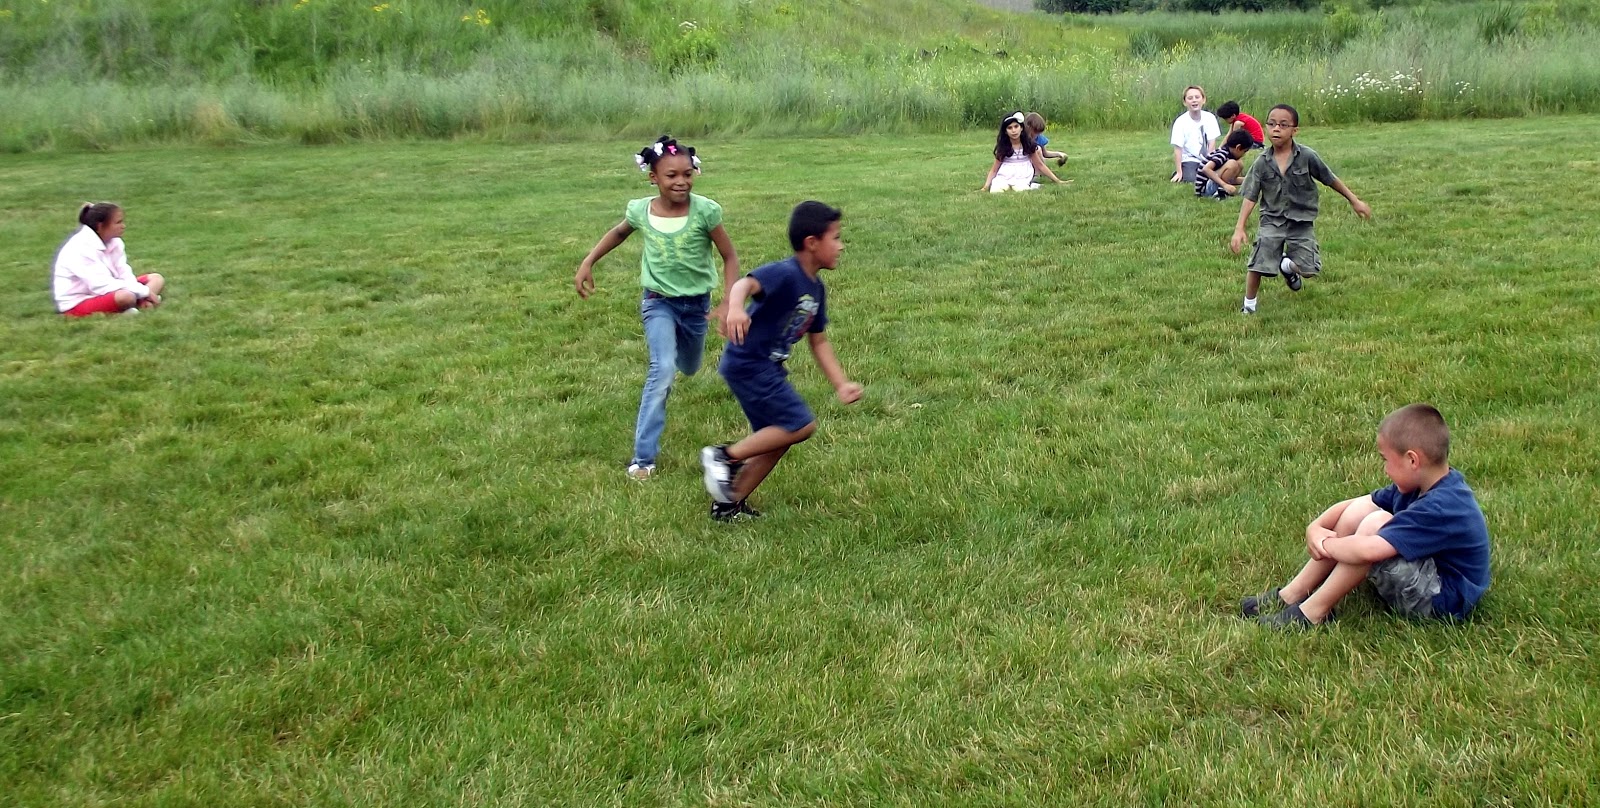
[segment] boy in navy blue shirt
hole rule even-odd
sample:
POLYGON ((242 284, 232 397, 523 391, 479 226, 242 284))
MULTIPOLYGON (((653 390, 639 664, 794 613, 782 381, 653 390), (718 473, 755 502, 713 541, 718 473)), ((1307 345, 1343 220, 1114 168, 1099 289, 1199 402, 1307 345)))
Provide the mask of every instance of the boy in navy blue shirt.
POLYGON ((759 486, 791 446, 808 439, 816 429, 815 416, 788 381, 785 365, 793 345, 805 335, 815 360, 843 403, 850 404, 862 398, 862 386, 848 380, 825 334, 828 313, 820 270, 835 268, 843 244, 839 234, 842 212, 817 201, 806 201, 794 208, 789 223, 789 240, 795 252, 793 258, 764 265, 734 283, 727 296, 725 323, 729 340, 718 368, 750 422, 752 433, 735 444, 706 447, 701 452, 707 490, 713 497, 711 517, 722 522, 760 516, 745 500, 759 486))
POLYGON ((1275 628, 1299 628, 1323 623, 1331 617, 1336 604, 1363 581, 1369 579, 1384 602, 1397 613, 1416 618, 1463 619, 1470 613, 1490 584, 1489 539, 1485 518, 1463 476, 1448 465, 1449 430, 1438 410, 1427 404, 1410 404, 1391 413, 1380 425, 1376 443, 1391 485, 1368 495, 1339 502, 1326 510, 1305 529, 1309 561, 1288 585, 1242 600, 1241 612, 1275 628))

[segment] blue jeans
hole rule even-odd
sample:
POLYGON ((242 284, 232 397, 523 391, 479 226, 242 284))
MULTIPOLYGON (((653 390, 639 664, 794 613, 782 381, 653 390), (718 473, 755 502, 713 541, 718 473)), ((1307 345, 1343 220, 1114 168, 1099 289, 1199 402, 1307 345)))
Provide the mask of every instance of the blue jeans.
POLYGON ((632 462, 642 465, 654 464, 659 450, 660 438, 665 426, 666 405, 677 371, 693 376, 701 367, 710 303, 710 294, 667 298, 647 289, 639 307, 649 354, 649 364, 638 413, 632 462))

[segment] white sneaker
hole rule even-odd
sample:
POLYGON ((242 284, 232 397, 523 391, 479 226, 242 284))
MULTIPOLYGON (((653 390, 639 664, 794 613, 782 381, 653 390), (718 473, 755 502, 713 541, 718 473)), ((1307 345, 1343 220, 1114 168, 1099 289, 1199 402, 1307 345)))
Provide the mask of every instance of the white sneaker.
POLYGON ((726 453, 724 445, 703 447, 701 454, 706 489, 716 502, 726 504, 734 501, 732 484, 737 472, 737 464, 733 463, 726 453))
POLYGON ((642 482, 651 479, 656 469, 655 464, 644 464, 632 463, 627 469, 627 474, 631 479, 642 482))
POLYGON ((140 314, 140 309, 136 306, 124 310, 120 313, 129 315, 140 314))

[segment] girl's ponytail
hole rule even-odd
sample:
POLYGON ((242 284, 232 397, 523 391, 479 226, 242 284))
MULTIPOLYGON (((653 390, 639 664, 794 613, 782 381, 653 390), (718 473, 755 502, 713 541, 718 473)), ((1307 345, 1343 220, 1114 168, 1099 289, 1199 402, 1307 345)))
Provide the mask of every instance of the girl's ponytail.
POLYGON ((106 223, 110 221, 116 212, 121 209, 118 205, 108 202, 99 202, 95 203, 86 203, 81 206, 78 217, 79 223, 97 231, 106 223))

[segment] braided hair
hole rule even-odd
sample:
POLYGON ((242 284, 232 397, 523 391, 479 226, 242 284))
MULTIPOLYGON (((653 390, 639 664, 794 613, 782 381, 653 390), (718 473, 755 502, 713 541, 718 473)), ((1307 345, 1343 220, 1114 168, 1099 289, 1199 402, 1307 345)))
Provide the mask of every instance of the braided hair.
POLYGON ((656 163, 665 156, 688 156, 694 171, 700 171, 702 161, 697 157, 695 147, 682 145, 669 135, 664 135, 644 148, 633 157, 642 172, 648 172, 654 169, 656 163))

